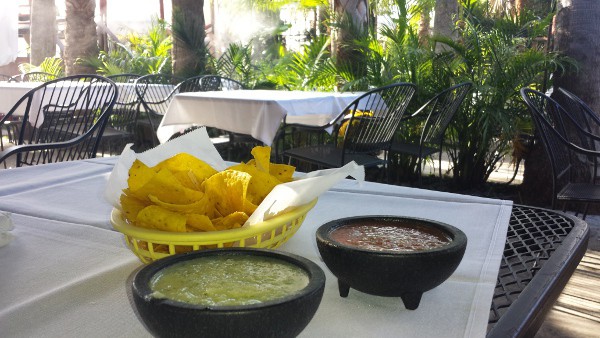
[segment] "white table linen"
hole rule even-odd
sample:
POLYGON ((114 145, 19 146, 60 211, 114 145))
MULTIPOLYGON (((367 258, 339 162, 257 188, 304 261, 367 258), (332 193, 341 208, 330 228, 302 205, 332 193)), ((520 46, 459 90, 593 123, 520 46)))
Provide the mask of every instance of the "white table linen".
MULTIPOLYGON (((18 43, 19 35, 18 31, 19 25, 18 19, 19 15, 18 1, 0 1, 0 66, 3 66, 15 61, 18 55, 18 43)), ((13 74, 5 74, 9 76, 13 74)))
POLYGON ((296 91, 261 90, 235 90, 231 91, 195 92, 177 94, 171 102, 157 131, 157 137, 164 144, 173 134, 192 125, 203 125, 226 130, 232 132, 250 135, 268 145, 272 143, 284 117, 288 123, 299 123, 315 125, 324 125, 337 115, 361 93, 310 92, 296 91))
MULTIPOLYGON (((40 82, 0 82, 0 114, 5 114, 12 109, 19 99, 29 92, 31 89, 35 88, 41 84, 40 82)), ((25 105, 21 105, 13 114, 16 116, 23 116, 25 109, 25 105)))
MULTIPOLYGON (((511 202, 373 183, 344 180, 322 195, 295 236, 279 249, 301 255, 319 264, 325 271, 327 280, 323 300, 313 319, 302 333, 302 337, 485 337, 490 307, 511 210, 511 202), (341 217, 378 214, 407 216, 427 218, 445 222, 462 229, 469 239, 464 259, 454 274, 440 286, 425 293, 417 310, 406 310, 400 299, 368 295, 351 289, 348 298, 341 298, 338 293, 337 282, 321 260, 315 243, 315 231, 323 223, 341 217)), ((0 250, 0 337, 63 336, 103 337, 107 336, 140 337, 149 336, 136 317, 127 296, 130 274, 142 264, 126 247, 121 235, 107 228, 110 206, 103 199, 103 190, 115 159, 97 159, 76 162, 45 165, 23 169, 11 169, 0 172, 0 210, 13 212, 14 240, 0 250)))

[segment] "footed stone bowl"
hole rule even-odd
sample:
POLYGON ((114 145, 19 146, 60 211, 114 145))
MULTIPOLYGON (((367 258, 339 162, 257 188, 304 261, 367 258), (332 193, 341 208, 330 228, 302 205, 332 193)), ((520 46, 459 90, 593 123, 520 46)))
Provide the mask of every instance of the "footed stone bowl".
POLYGON ((158 337, 295 337, 308 325, 320 304, 325 286, 325 275, 322 269, 311 261, 299 256, 275 250, 242 248, 230 248, 226 249, 203 250, 174 255, 152 262, 141 269, 132 277, 132 296, 138 316, 149 332, 158 337), (308 276, 308 285, 296 292, 286 296, 257 304, 228 306, 205 306, 186 303, 164 298, 158 298, 153 295, 154 291, 150 287, 151 278, 163 269, 177 263, 211 255, 242 255, 265 256, 290 263, 304 270, 308 276))
POLYGON ((423 293, 440 285, 455 271, 462 259, 467 245, 467 237, 460 229, 444 223, 425 219, 391 216, 366 216, 339 219, 327 223, 319 227, 316 233, 317 247, 324 262, 329 269, 338 279, 339 292, 341 297, 347 297, 351 288, 368 294, 392 297, 400 297, 407 309, 413 310, 418 308, 423 293), (403 227, 415 227, 429 233, 445 236, 449 242, 443 246, 431 249, 410 251, 377 250, 365 248, 334 240, 331 235, 334 231, 347 226, 376 224, 403 227))

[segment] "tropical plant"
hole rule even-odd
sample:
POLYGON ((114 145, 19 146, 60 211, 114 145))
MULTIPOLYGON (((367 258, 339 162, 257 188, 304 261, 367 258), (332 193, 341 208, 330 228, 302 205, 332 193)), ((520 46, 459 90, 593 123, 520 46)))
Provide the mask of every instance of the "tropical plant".
MULTIPOLYGON (((435 61, 440 63, 441 68, 446 68, 458 82, 467 80, 474 83, 473 96, 467 99, 451 125, 449 152, 454 180, 462 188, 476 187, 484 184, 497 166, 512 150, 512 141, 523 131, 518 128, 528 125, 529 115, 519 96, 519 91, 522 87, 533 86, 541 87, 545 80, 544 75, 547 71, 553 72, 561 69, 571 61, 553 53, 548 53, 533 42, 541 33, 548 20, 530 21, 507 16, 496 18, 495 25, 485 27, 480 19, 465 7, 466 18, 458 22, 457 27, 460 38, 456 41, 443 37, 436 37, 434 41, 443 43, 450 47, 450 51, 442 53, 435 61), (525 27, 514 29, 517 22, 526 22, 525 27)), ((473 2, 465 1, 469 6, 473 6, 473 2)))
POLYGON ((207 67, 211 68, 219 75, 237 80, 247 88, 253 88, 257 80, 258 82, 258 70, 252 61, 252 52, 253 54, 252 42, 247 43, 249 44, 244 45, 240 43, 231 43, 219 58, 211 58, 207 67))
POLYGON ((151 25, 147 33, 142 35, 132 32, 123 37, 124 43, 113 41, 109 42, 110 47, 108 51, 100 51, 98 58, 89 58, 79 61, 95 68, 98 73, 104 75, 112 75, 124 73, 132 73, 141 75, 157 73, 170 74, 172 69, 171 60, 172 38, 168 32, 166 22, 153 17, 151 25))
POLYGON ((64 64, 62 59, 57 57, 46 57, 41 63, 40 65, 36 65, 29 63, 22 63, 18 65, 19 71, 22 73, 38 72, 42 72, 52 74, 58 77, 62 77, 64 74, 64 64))
POLYGON ((206 34, 202 3, 197 3, 193 1, 177 1, 179 6, 186 6, 184 7, 175 7, 175 2, 172 17, 173 46, 171 53, 173 60, 173 70, 176 76, 183 77, 190 77, 207 73, 206 67, 209 56, 210 58, 209 49, 205 41, 206 34))

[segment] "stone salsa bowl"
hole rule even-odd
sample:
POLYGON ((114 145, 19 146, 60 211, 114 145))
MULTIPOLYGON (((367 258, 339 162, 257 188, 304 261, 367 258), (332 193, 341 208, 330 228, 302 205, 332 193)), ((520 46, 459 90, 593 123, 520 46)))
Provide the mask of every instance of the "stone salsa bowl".
POLYGON ((316 233, 317 246, 324 263, 338 279, 340 296, 347 297, 351 288, 369 294, 381 296, 400 297, 407 309, 413 310, 418 308, 423 293, 436 287, 446 280, 457 268, 463 257, 467 243, 467 237, 462 231, 448 224, 424 219, 392 216, 365 216, 339 219, 327 223, 319 227, 316 233), (415 226, 428 232, 442 234, 448 239, 449 243, 437 248, 427 250, 407 251, 373 250, 338 242, 331 237, 333 231, 342 227, 360 224, 382 223, 387 225, 396 226, 415 226))
POLYGON ((243 248, 230 248, 198 251, 175 255, 152 262, 138 271, 132 278, 132 296, 138 316, 145 326, 154 336, 162 337, 296 337, 311 320, 321 301, 325 283, 325 275, 322 269, 311 261, 299 256, 275 250, 243 248), (155 298, 150 287, 151 278, 163 269, 177 263, 210 255, 241 255, 264 256, 290 263, 304 270, 308 276, 308 285, 295 293, 257 304, 228 306, 210 306, 196 305, 163 298, 155 298))

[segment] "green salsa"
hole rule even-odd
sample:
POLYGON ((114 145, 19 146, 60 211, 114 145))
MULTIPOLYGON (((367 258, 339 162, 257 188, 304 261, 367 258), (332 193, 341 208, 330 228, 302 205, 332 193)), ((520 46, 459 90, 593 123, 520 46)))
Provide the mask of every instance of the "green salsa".
POLYGON ((295 265, 275 258, 261 256, 217 255, 193 259, 172 265, 162 270, 151 279, 150 284, 154 298, 166 298, 192 304, 212 306, 216 305, 220 306, 243 305, 256 304, 290 295, 302 289, 308 285, 309 279, 308 274, 301 268, 295 265))

